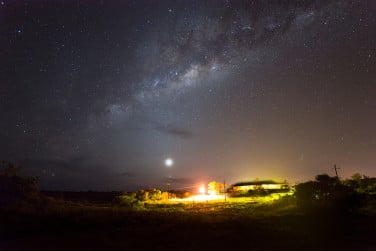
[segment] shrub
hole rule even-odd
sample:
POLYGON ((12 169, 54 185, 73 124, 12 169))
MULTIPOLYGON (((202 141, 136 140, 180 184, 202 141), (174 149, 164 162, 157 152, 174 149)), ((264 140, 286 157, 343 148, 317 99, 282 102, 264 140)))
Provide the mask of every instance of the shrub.
POLYGON ((3 161, 0 171, 0 205, 4 206, 8 206, 18 202, 27 200, 28 199, 36 198, 38 193, 38 179, 34 177, 20 176, 18 173, 19 168, 18 168, 11 163, 3 161))
POLYGON ((155 189, 153 189, 149 191, 149 194, 148 199, 151 200, 155 201, 156 200, 161 200, 162 198, 162 194, 161 190, 155 189))
POLYGON ((146 201, 148 199, 149 195, 150 194, 146 191, 144 190, 140 190, 136 192, 136 199, 140 201, 146 201))
POLYGON ((297 185, 295 194, 298 206, 305 209, 314 208, 330 209, 335 210, 346 211, 354 209, 359 207, 360 198, 358 194, 353 187, 344 185, 337 177, 331 177, 327 174, 317 175, 315 181, 310 181, 302 183, 297 185))

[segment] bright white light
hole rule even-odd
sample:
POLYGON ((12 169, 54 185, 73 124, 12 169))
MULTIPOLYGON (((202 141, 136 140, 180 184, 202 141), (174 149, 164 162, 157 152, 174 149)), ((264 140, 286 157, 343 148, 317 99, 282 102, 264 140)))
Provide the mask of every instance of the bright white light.
POLYGON ((199 191, 203 196, 205 193, 205 189, 204 185, 201 185, 199 189, 199 191))
POLYGON ((167 158, 166 160, 165 158, 165 164, 167 167, 171 167, 173 164, 174 163, 172 159, 171 158, 167 158))
POLYGON ((201 194, 197 195, 194 195, 190 197, 186 198, 175 198, 171 199, 171 201, 182 202, 196 202, 213 201, 220 201, 222 202, 225 198, 225 196, 223 195, 214 195, 201 194))

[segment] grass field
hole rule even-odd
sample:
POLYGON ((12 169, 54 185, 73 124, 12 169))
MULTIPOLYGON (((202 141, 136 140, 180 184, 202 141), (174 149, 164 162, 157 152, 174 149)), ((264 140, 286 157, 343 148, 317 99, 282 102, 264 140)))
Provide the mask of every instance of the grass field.
POLYGON ((0 216, 0 250, 10 251, 33 250, 233 250, 241 248, 245 250, 376 250, 374 235, 376 228, 376 218, 370 215, 335 212, 302 212, 288 199, 264 202, 256 198, 241 199, 232 198, 226 201, 205 201, 199 202, 183 201, 157 202, 144 203, 136 208, 123 207, 112 204, 75 203, 59 200, 48 200, 37 205, 22 205, 16 209, 2 210, 0 216))

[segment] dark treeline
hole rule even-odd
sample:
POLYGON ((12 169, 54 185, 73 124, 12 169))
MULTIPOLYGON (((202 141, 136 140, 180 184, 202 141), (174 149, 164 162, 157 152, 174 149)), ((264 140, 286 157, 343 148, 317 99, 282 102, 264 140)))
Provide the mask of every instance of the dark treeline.
MULTIPOLYGON (((337 177, 333 177, 326 174, 316 175, 315 180, 302 183, 295 186, 295 194, 288 199, 288 203, 296 205, 298 209, 309 211, 320 211, 341 213, 356 212, 376 213, 376 178, 358 174, 354 174, 351 178, 342 180, 337 177)), ((44 205, 55 201, 70 201, 80 203, 84 203, 122 205, 132 205, 136 202, 149 200, 159 200, 165 197, 168 198, 168 194, 159 190, 153 190, 147 191, 141 190, 133 193, 115 192, 77 192, 55 191, 39 191, 38 184, 38 179, 34 177, 28 177, 20 175, 19 168, 9 162, 2 161, 0 169, 0 207, 7 207, 9 206, 17 208, 20 203, 44 205)))
POLYGON ((79 191, 81 192, 73 191, 41 191, 40 193, 43 195, 57 199, 65 200, 75 202, 84 203, 82 202, 101 204, 109 204, 114 202, 114 198, 123 195, 123 192, 117 191, 97 192, 99 191, 79 191))
POLYGON ((314 210, 320 209, 327 210, 335 210, 337 213, 352 212, 359 210, 367 210, 374 211, 376 208, 376 178, 369 177, 364 175, 355 174, 349 179, 341 180, 337 177, 332 177, 326 174, 320 174, 322 175, 317 175, 314 181, 309 181, 296 185, 295 195, 297 206, 303 209, 314 210))
POLYGON ((25 201, 29 200, 38 196, 39 189, 38 184, 38 179, 35 177, 20 176, 19 172, 20 168, 14 165, 10 162, 2 161, 0 171, 0 206, 7 206, 15 204, 21 201, 25 201))

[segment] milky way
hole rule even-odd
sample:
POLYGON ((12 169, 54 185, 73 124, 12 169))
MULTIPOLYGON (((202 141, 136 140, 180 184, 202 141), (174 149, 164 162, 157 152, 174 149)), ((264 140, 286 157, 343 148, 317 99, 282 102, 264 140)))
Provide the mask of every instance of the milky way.
POLYGON ((332 173, 334 163, 341 167, 341 176, 347 177, 356 172, 375 176, 376 126, 375 112, 376 106, 376 43, 376 5, 371 1, 186 1, 3 1, 0 6, 0 87, 0 158, 20 164, 24 173, 38 176, 44 189, 73 189, 88 190, 135 189, 141 187, 162 187, 169 182, 175 188, 213 180, 226 180, 232 182, 257 178, 286 179, 293 182, 309 179, 320 173, 332 173), (164 161, 170 157, 174 164, 167 169, 164 161))

